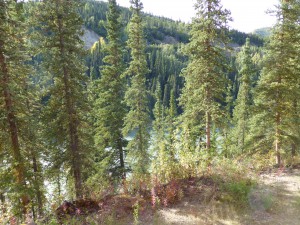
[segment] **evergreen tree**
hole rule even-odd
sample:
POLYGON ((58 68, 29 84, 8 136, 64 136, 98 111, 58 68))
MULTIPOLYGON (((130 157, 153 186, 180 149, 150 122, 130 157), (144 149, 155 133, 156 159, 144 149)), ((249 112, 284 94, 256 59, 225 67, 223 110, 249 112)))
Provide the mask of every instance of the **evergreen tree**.
MULTIPOLYGON (((28 143, 25 134, 25 128, 30 125, 28 115, 29 113, 24 102, 28 97, 27 86, 29 70, 25 63, 27 57, 25 54, 25 43, 24 22, 22 16, 22 5, 13 0, 4 1, 0 0, 0 80, 1 78, 0 87, 1 96, 0 99, 0 123, 1 153, 5 155, 4 161, 7 166, 5 169, 8 173, 3 178, 13 176, 13 184, 7 184, 13 195, 14 204, 16 205, 21 201, 21 212, 25 215, 30 198, 28 192, 28 188, 26 184, 28 167, 27 167, 25 149, 28 143)), ((1 175, 1 183, 4 181, 1 175)))
POLYGON ((191 37, 190 43, 187 46, 187 52, 190 57, 190 62, 182 74, 185 79, 185 83, 180 100, 183 110, 183 125, 190 131, 184 131, 195 137, 194 140, 201 144, 200 140, 203 135, 202 129, 205 128, 205 146, 208 151, 211 147, 211 139, 212 127, 224 114, 221 109, 220 104, 223 100, 223 96, 226 90, 225 88, 227 81, 224 71, 226 67, 225 48, 228 40, 225 33, 227 29, 227 23, 229 19, 229 11, 223 10, 219 0, 197 0, 195 7, 197 11, 196 18, 193 19, 190 33, 191 37))
POLYGON ((109 9, 107 15, 107 26, 106 24, 108 44, 104 47, 107 53, 103 60, 105 64, 102 68, 101 73, 101 78, 97 84, 98 98, 96 99, 94 107, 95 111, 94 115, 96 119, 95 126, 96 135, 95 136, 96 144, 100 146, 102 152, 107 154, 110 169, 114 176, 125 178, 125 168, 124 149, 126 142, 122 134, 122 130, 124 122, 124 118, 126 113, 126 109, 123 101, 125 80, 120 76, 124 71, 123 57, 122 53, 121 34, 120 11, 115 0, 109 0, 109 9))
POLYGON ((299 99, 299 75, 297 63, 299 62, 299 0, 294 0, 290 1, 282 0, 277 12, 277 23, 273 31, 264 59, 264 66, 260 80, 256 91, 255 102, 258 112, 253 119, 252 133, 254 148, 264 152, 274 147, 274 151, 276 155, 276 163, 281 166, 281 156, 284 151, 287 150, 285 146, 291 146, 291 142, 290 126, 293 119, 298 119, 293 117, 294 111, 295 99, 299 99))
POLYGON ((43 216, 44 212, 45 198, 44 182, 44 178, 43 167, 41 162, 42 156, 45 152, 45 146, 43 142, 42 135, 42 124, 40 123, 41 115, 40 117, 41 104, 39 104, 40 98, 39 86, 35 84, 36 71, 33 71, 33 74, 29 77, 26 88, 27 94, 27 98, 24 103, 27 111, 27 119, 31 122, 28 126, 24 128, 24 132, 27 143, 25 149, 26 153, 25 153, 29 169, 27 173, 28 173, 29 186, 30 186, 32 192, 31 197, 32 213, 35 220, 39 216, 43 216))
POLYGON ((153 127, 153 139, 152 143, 153 149, 153 154, 155 158, 152 164, 153 170, 156 175, 161 180, 165 180, 166 167, 168 163, 167 160, 167 153, 166 138, 165 134, 166 130, 166 121, 165 108, 161 99, 162 99, 162 94, 161 87, 159 82, 157 82, 155 94, 155 98, 156 102, 153 111, 154 116, 153 127))
POLYGON ((176 108, 175 96, 173 88, 171 92, 170 105, 170 109, 163 105, 161 87, 158 81, 156 86, 155 97, 156 101, 153 112, 154 116, 153 127, 153 132, 152 147, 154 151, 153 153, 154 159, 152 163, 153 171, 156 175, 159 180, 163 182, 168 182, 177 175, 175 167, 179 165, 175 165, 175 130, 176 108))
POLYGON ((163 104, 162 98, 162 94, 161 87, 159 82, 157 82, 155 94, 155 99, 156 101, 153 112, 155 120, 153 122, 153 130, 155 134, 156 138, 155 137, 155 142, 158 144, 164 141, 165 131, 164 127, 165 128, 164 124, 165 120, 165 108, 163 104))
POLYGON ((105 55, 104 54, 105 43, 104 38, 100 37, 98 41, 94 43, 90 50, 90 55, 87 60, 88 70, 88 76, 89 76, 91 80, 99 79, 101 77, 100 70, 101 66, 103 66, 103 59, 105 55))
POLYGON ((44 118, 47 125, 47 143, 50 149, 54 147, 59 155, 53 156, 58 160, 50 163, 60 166, 64 164, 70 167, 72 172, 73 184, 76 196, 78 198, 82 197, 83 187, 83 165, 86 161, 90 143, 89 141, 87 126, 85 120, 88 110, 84 83, 86 79, 84 72, 85 70, 82 59, 83 53, 83 44, 79 37, 82 35, 82 23, 80 17, 77 12, 80 5, 80 0, 68 1, 70 0, 46 0, 37 3, 32 16, 36 22, 35 26, 38 33, 37 37, 35 41, 43 56, 43 66, 49 77, 49 83, 51 84, 48 88, 47 98, 49 99, 44 110, 44 118))
POLYGON ((133 132, 135 133, 133 139, 128 142, 128 150, 132 161, 131 165, 134 173, 141 174, 146 174, 149 163, 149 159, 148 150, 150 137, 148 128, 150 121, 148 106, 148 100, 146 88, 146 74, 149 72, 147 66, 145 50, 146 46, 146 42, 144 36, 142 14, 143 5, 140 0, 131 0, 130 2, 132 5, 131 9, 133 14, 129 26, 129 36, 128 45, 131 55, 131 61, 129 67, 126 71, 126 75, 130 76, 130 85, 125 95, 125 101, 129 109, 129 111, 125 119, 125 125, 123 131, 126 136, 133 132))
POLYGON ((175 162, 176 149, 175 147, 176 139, 176 135, 177 109, 176 96, 175 92, 176 84, 174 84, 174 86, 171 91, 170 96, 169 108, 167 110, 166 128, 167 138, 167 144, 171 162, 175 162))
POLYGON ((245 141, 249 132, 250 127, 249 126, 250 115, 252 106, 253 105, 252 90, 253 85, 252 84, 253 78, 256 72, 252 59, 250 45, 250 39, 247 37, 246 42, 241 51, 238 55, 240 67, 239 70, 240 82, 238 94, 233 113, 233 118, 234 128, 232 133, 236 147, 239 152, 243 152, 245 148, 245 141))

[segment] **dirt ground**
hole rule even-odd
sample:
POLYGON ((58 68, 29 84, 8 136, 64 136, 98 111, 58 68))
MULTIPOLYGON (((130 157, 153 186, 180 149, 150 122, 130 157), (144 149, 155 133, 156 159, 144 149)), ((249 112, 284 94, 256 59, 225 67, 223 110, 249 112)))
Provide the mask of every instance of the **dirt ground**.
POLYGON ((269 224, 276 225, 300 225, 300 170, 286 170, 277 169, 270 172, 259 175, 259 182, 251 191, 248 197, 249 207, 243 208, 238 208, 233 205, 227 204, 214 199, 213 192, 186 197, 183 200, 180 204, 169 208, 165 208, 158 211, 150 218, 143 218, 140 224, 151 225, 226 225, 236 225, 240 224, 244 225, 265 225, 269 224), (207 200, 202 196, 207 196, 207 200))

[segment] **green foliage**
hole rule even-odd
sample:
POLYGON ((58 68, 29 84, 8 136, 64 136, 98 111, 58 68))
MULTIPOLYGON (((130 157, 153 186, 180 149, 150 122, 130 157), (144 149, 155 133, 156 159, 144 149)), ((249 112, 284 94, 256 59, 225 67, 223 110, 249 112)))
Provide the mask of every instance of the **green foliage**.
POLYGON ((36 29, 34 33, 34 43, 36 43, 37 53, 41 53, 43 58, 42 66, 46 73, 49 81, 46 87, 47 91, 44 95, 49 98, 43 109, 43 118, 47 126, 46 142, 49 149, 56 149, 48 155, 55 158, 59 157, 61 164, 55 165, 60 168, 66 164, 71 170, 77 197, 82 196, 83 173, 83 165, 88 165, 87 158, 89 151, 93 145, 88 127, 87 118, 87 113, 89 109, 85 87, 86 77, 84 74, 85 69, 83 62, 83 44, 79 37, 82 35, 81 27, 82 25, 80 17, 77 12, 80 5, 80 1, 73 1, 71 3, 56 1, 43 1, 33 5, 32 16, 36 29), (52 153, 60 154, 59 156, 52 153))
MULTIPOLYGON (((42 144, 33 131, 39 132, 40 127, 37 121, 38 110, 37 97, 37 90, 33 83, 33 78, 29 75, 32 71, 29 62, 28 37, 26 33, 27 25, 25 21, 23 4, 11 0, 9 1, 0 1, 0 86, 0 106, 0 171, 0 192, 2 196, 2 200, 7 198, 14 207, 12 210, 16 216, 20 216, 28 210, 30 197, 34 203, 36 200, 35 195, 39 195, 37 189, 41 190, 43 185, 37 170, 37 165, 33 171, 32 169, 35 160, 35 165, 39 164, 40 155, 38 151, 42 144)), ((40 198, 43 194, 39 193, 40 198)))
POLYGON ((186 53, 190 56, 190 61, 187 67, 183 72, 183 76, 185 80, 185 84, 180 99, 180 103, 184 111, 182 116, 184 133, 187 133, 192 136, 185 137, 187 141, 198 142, 198 146, 202 141, 204 134, 200 132, 205 126, 205 137, 206 141, 205 146, 207 149, 211 149, 211 127, 221 119, 220 117, 224 112, 220 107, 225 91, 227 80, 224 74, 226 67, 226 63, 225 51, 228 40, 226 33, 227 29, 226 25, 229 20, 229 11, 223 10, 220 1, 203 0, 198 0, 195 7, 197 10, 197 16, 193 20, 190 33, 191 39, 187 46, 186 53))
POLYGON ((125 118, 123 132, 124 136, 128 136, 130 132, 134 132, 135 134, 132 140, 130 140, 127 146, 133 172, 139 174, 144 174, 148 172, 149 160, 149 155, 148 151, 150 136, 149 131, 150 119, 148 105, 148 94, 146 88, 146 75, 148 71, 145 52, 146 44, 143 31, 143 21, 141 12, 143 8, 143 4, 138 0, 131 1, 133 14, 129 26, 129 39, 127 43, 130 50, 131 57, 131 61, 125 73, 130 79, 129 86, 125 94, 125 102, 130 109, 125 118))
POLYGON ((256 73, 255 66, 252 58, 250 46, 250 41, 248 38, 245 45, 241 51, 238 55, 239 63, 239 77, 240 77, 238 94, 233 112, 233 124, 234 128, 231 133, 229 138, 232 140, 234 146, 232 151, 236 153, 245 153, 245 144, 249 137, 249 132, 250 128, 249 121, 251 117, 251 114, 253 106, 253 89, 254 77, 256 73))
MULTIPOLYGON (((20 2, 11 0, 0 0, 0 200, 7 205, 7 213, 1 220, 32 210, 40 215, 51 215, 44 193, 50 194, 49 201, 54 210, 66 198, 82 197, 86 195, 95 199, 121 191, 145 196, 153 186, 153 202, 167 206, 180 200, 184 192, 177 179, 196 177, 205 174, 210 176, 207 180, 213 182, 215 193, 221 186, 221 198, 242 207, 247 203, 249 193, 254 182, 246 176, 250 168, 257 171, 273 165, 269 159, 276 154, 279 164, 282 156, 289 165, 297 163, 300 143, 299 92, 299 45, 299 0, 282 1, 277 10, 278 22, 273 31, 266 49, 261 50, 265 40, 253 34, 247 34, 227 29, 230 13, 223 9, 219 0, 197 0, 196 6, 197 14, 191 25, 142 13, 143 6, 140 0, 131 0, 131 11, 117 6, 116 0, 111 0, 107 3, 96 1, 65 0, 20 2), (101 36, 86 55, 81 40, 83 24, 101 36), (228 44, 245 46, 232 52, 227 48, 228 44), (51 185, 51 190, 45 190, 44 180, 51 185), (159 180, 156 184, 151 183, 151 176, 159 180), (128 48, 122 48, 127 40, 128 48)), ((97 223, 97 218, 73 216, 62 223, 68 224, 97 223)), ((138 225, 141 208, 138 201, 133 210, 134 223, 138 225)), ((267 210, 273 206, 272 196, 263 196, 262 202, 267 210)), ((45 218, 40 224, 60 224, 53 215, 45 218)), ((103 223, 116 224, 116 216, 113 212, 103 223)))
POLYGON ((103 59, 105 55, 104 50, 106 44, 104 38, 100 37, 98 41, 94 43, 91 49, 90 50, 90 55, 89 53, 86 60, 87 68, 88 66, 87 74, 90 78, 91 80, 95 80, 100 78, 101 77, 101 73, 100 69, 103 65, 103 59))
MULTIPOLYGON (((162 17, 157 17, 152 15, 141 13, 145 22, 145 28, 143 29, 147 43, 154 44, 161 43, 165 43, 169 41, 167 40, 172 40, 176 42, 188 43, 188 28, 186 24, 182 22, 178 21, 174 21, 170 19, 162 17)), ((107 20, 106 14, 109 8, 106 2, 98 1, 89 1, 91 0, 85 2, 85 6, 79 10, 84 22, 85 26, 89 29, 94 31, 102 37, 106 37, 107 33, 105 28, 105 24, 107 20)), ((129 22, 132 16, 132 12, 128 8, 120 7, 121 13, 121 20, 124 26, 125 30, 128 30, 129 22)), ((127 34, 123 32, 122 40, 127 40, 127 34)))
MULTIPOLYGON (((188 24, 161 17, 145 14, 143 14, 145 39, 147 40, 147 46, 146 48, 147 62, 151 72, 147 74, 147 88, 151 93, 149 99, 150 111, 152 112, 155 102, 153 97, 158 79, 162 88, 164 103, 167 107, 169 100, 173 88, 177 100, 183 86, 183 78, 179 76, 182 69, 186 67, 188 57, 183 54, 184 45, 189 42, 189 32, 190 28, 188 24)), ((89 29, 91 29, 100 35, 102 40, 107 38, 107 33, 105 28, 106 24, 108 7, 106 2, 92 1, 87 1, 84 7, 80 8, 80 13, 84 21, 85 26, 89 29), (101 22, 101 25, 96 25, 101 22)), ((99 67, 103 65, 102 60, 104 56, 104 52, 102 48, 103 44, 98 48, 93 47, 87 58, 87 64, 88 68, 87 72, 88 76, 94 79, 100 77, 99 67)), ((264 41, 255 35, 243 33, 235 30, 231 30, 225 34, 229 36, 230 42, 234 45, 243 45, 248 36, 252 45, 262 46, 264 41)), ((129 22, 131 15, 130 9, 120 7, 121 11, 121 16, 123 23, 122 41, 126 41, 128 38, 129 22)), ((237 71, 232 71, 229 78, 233 81, 237 81, 237 71)), ((130 56, 128 52, 124 52, 123 59, 125 63, 129 62, 130 56)), ((236 99, 238 89, 234 89, 233 93, 236 99)), ((182 109, 176 105, 177 112, 181 113, 182 109)))
POLYGON ((253 33, 263 38, 269 38, 271 36, 272 32, 272 28, 270 27, 263 27, 265 28, 261 28, 254 30, 254 31, 253 33))
POLYGON ((156 101, 154 109, 154 117, 153 126, 152 149, 154 158, 152 161, 152 173, 156 175, 161 182, 167 182, 176 176, 176 166, 178 166, 175 160, 174 135, 174 123, 176 112, 175 106, 172 111, 163 105, 161 98, 162 93, 160 85, 158 81, 156 88, 157 88, 155 94, 156 101))
POLYGON ((239 162, 235 160, 231 159, 225 159, 227 158, 220 159, 216 157, 212 162, 211 171, 211 176, 220 188, 221 192, 220 193, 220 200, 232 203, 238 207, 247 207, 249 203, 249 195, 251 190, 256 184, 255 179, 254 181, 253 175, 248 162, 244 161, 239 162))
POLYGON ((250 191, 252 187, 250 184, 244 181, 237 181, 235 182, 224 183, 222 189, 223 187, 224 191, 229 195, 224 197, 223 196, 223 200, 235 203, 236 205, 237 203, 239 207, 248 205, 248 199, 250 191))
POLYGON ((109 1, 109 10, 107 14, 107 26, 106 24, 108 42, 105 48, 106 55, 103 59, 104 64, 101 68, 101 78, 95 81, 95 87, 94 91, 96 98, 94 102, 94 109, 93 116, 95 119, 94 125, 95 129, 95 140, 96 144, 99 149, 99 154, 106 154, 100 157, 108 157, 109 163, 105 164, 108 166, 106 173, 109 170, 114 178, 125 178, 125 165, 124 148, 126 145, 126 141, 122 134, 122 131, 126 110, 124 102, 125 84, 125 79, 121 78, 124 68, 122 53, 121 33, 120 12, 116 4, 116 1, 109 1))
POLYGON ((254 32, 254 34, 248 34, 235 30, 230 30, 228 35, 230 38, 232 43, 235 43, 241 46, 245 45, 246 43, 246 39, 249 38, 252 45, 257 45, 255 46, 263 47, 264 43, 264 41, 263 39, 259 33, 254 32))
POLYGON ((140 224, 139 219, 139 214, 140 208, 138 200, 134 205, 133 208, 133 216, 134 220, 133 224, 136 225, 140 224))
POLYGON ((297 142, 298 133, 297 129, 294 129, 294 125, 298 124, 299 118, 298 113, 299 83, 299 72, 296 65, 299 63, 299 37, 297 34, 299 30, 299 1, 291 1, 287 2, 283 1, 277 10, 278 22, 274 29, 266 51, 261 78, 258 84, 255 97, 256 112, 252 120, 252 140, 251 144, 253 149, 266 152, 271 150, 276 156, 276 164, 282 164, 281 155, 297 142))
POLYGON ((262 199, 262 203, 265 210, 269 212, 272 208, 273 207, 275 202, 274 203, 274 199, 273 197, 270 193, 266 193, 268 194, 263 195, 261 201, 262 199))

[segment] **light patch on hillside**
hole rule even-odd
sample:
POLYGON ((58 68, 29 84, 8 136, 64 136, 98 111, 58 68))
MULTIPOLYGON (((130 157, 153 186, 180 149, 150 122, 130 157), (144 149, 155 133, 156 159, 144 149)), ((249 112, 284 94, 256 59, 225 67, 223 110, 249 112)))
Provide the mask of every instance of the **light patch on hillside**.
POLYGON ((99 40, 100 36, 96 33, 95 32, 84 27, 83 28, 84 34, 81 38, 84 42, 84 47, 86 50, 89 49, 93 46, 93 44, 99 40))

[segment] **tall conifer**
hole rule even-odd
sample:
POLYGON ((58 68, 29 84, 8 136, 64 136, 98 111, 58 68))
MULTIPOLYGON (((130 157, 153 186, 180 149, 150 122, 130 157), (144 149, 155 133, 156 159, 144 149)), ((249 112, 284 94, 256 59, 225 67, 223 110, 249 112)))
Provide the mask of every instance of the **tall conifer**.
POLYGON ((299 0, 282 0, 277 11, 277 23, 273 31, 273 34, 267 47, 266 54, 264 58, 264 68, 256 91, 255 104, 259 110, 253 119, 252 135, 256 144, 253 148, 260 148, 260 150, 267 151, 273 147, 276 157, 276 163, 280 166, 282 153, 286 150, 286 146, 291 146, 291 136, 289 133, 291 123, 290 122, 293 117, 295 99, 300 99, 299 86, 299 75, 297 63, 295 63, 295 59, 299 59, 299 0), (259 122, 260 126, 256 126, 259 122))
POLYGON ((225 66, 224 62, 226 62, 224 47, 226 46, 228 40, 225 34, 227 27, 227 23, 229 19, 229 12, 223 9, 219 0, 197 0, 195 7, 197 11, 196 17, 193 20, 190 33, 191 39, 187 47, 187 53, 190 57, 190 61, 183 73, 185 80, 185 84, 180 101, 184 111, 183 116, 183 122, 188 130, 189 135, 195 135, 193 140, 201 144, 200 138, 203 138, 203 128, 205 131, 205 146, 208 151, 211 147, 211 140, 212 126, 219 120, 223 113, 220 107, 220 102, 222 102, 227 80, 224 73, 225 66))
MULTIPOLYGON (((44 111, 47 125, 47 132, 48 144, 54 146, 60 153, 58 160, 71 167, 75 193, 77 198, 82 197, 83 185, 82 166, 85 161, 89 147, 86 141, 88 137, 87 127, 84 119, 88 110, 87 106, 84 82, 86 78, 84 74, 85 69, 82 58, 83 54, 83 44, 79 37, 82 35, 82 22, 77 10, 80 5, 80 0, 45 0, 37 3, 38 8, 34 12, 33 16, 36 20, 36 28, 39 33, 39 37, 35 40, 43 56, 43 66, 50 76, 50 82, 52 83, 49 88, 47 105, 44 111)), ((59 162, 50 162, 54 164, 59 162)))
POLYGON ((148 98, 146 88, 146 74, 149 72, 147 66, 145 50, 146 46, 146 43, 144 35, 144 29, 142 17, 142 13, 143 5, 140 0, 131 0, 130 2, 132 5, 131 9, 133 14, 129 24, 129 36, 128 45, 131 55, 131 62, 125 74, 130 77, 130 84, 127 91, 126 90, 125 99, 126 103, 129 108, 129 111, 125 119, 124 135, 128 135, 131 131, 135 133, 133 139, 129 141, 128 150, 133 164, 131 164, 133 171, 139 174, 146 174, 149 163, 148 149, 150 136, 148 128, 150 121, 148 105, 148 98))
POLYGON ((241 51, 238 55, 240 67, 239 70, 240 82, 238 94, 233 113, 233 118, 234 128, 232 133, 234 134, 234 141, 238 151, 243 152, 244 150, 246 139, 249 134, 249 126, 250 114, 253 103, 252 92, 253 82, 253 78, 256 72, 253 61, 252 61, 250 45, 250 39, 247 37, 246 42, 241 51))
POLYGON ((0 0, 0 86, 0 90, 1 94, 0 99, 0 122, 1 154, 4 153, 6 159, 4 160, 10 169, 14 178, 13 185, 9 186, 16 196, 17 200, 13 203, 21 202, 22 213, 26 213, 27 207, 29 200, 28 189, 26 184, 27 178, 26 172, 28 169, 26 164, 25 153, 27 142, 25 136, 25 128, 30 125, 27 116, 29 113, 24 102, 28 97, 27 84, 29 71, 25 63, 27 59, 25 53, 25 43, 24 22, 22 18, 22 7, 18 7, 17 1, 11 0, 0 0))
POLYGON ((113 174, 119 177, 125 177, 125 169, 124 148, 126 143, 124 138, 122 132, 126 110, 124 103, 124 89, 125 79, 120 77, 124 71, 124 67, 122 50, 121 35, 120 8, 119 9, 115 0, 109 0, 109 10, 107 14, 107 23, 106 27, 108 36, 107 35, 108 42, 104 49, 108 53, 103 60, 105 64, 102 68, 101 73, 101 77, 97 85, 97 91, 99 91, 99 95, 95 102, 95 111, 94 115, 96 119, 95 123, 96 131, 95 139, 97 144, 101 147, 102 153, 107 154, 110 169, 113 174), (105 151, 106 148, 110 150, 105 151))

